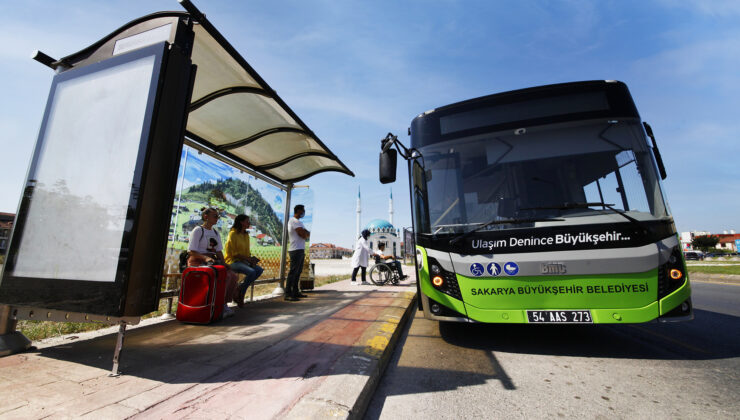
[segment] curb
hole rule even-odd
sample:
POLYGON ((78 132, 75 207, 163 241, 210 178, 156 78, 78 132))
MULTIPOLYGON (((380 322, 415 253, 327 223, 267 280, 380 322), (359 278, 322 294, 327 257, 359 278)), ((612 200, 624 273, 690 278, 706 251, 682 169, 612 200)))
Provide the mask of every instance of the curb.
POLYGON ((724 284, 740 285, 740 275, 726 274, 716 274, 700 273, 696 272, 694 273, 689 273, 689 280, 692 281, 709 283, 724 284))
POLYGON ((381 377, 391 358, 399 338, 415 306, 415 292, 403 292, 378 318, 365 332, 352 349, 339 358, 334 366, 334 370, 348 373, 330 375, 315 389, 302 397, 287 414, 285 418, 292 419, 335 418, 340 419, 359 419, 364 415, 381 377))

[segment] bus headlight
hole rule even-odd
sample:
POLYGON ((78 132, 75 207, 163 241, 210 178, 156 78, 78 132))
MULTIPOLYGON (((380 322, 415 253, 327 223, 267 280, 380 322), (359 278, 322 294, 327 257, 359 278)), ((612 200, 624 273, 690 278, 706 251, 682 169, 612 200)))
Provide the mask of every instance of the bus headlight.
POLYGON ((430 309, 435 315, 439 315, 441 311, 441 306, 437 303, 435 302, 431 304, 430 309))
POLYGON ((683 262, 683 258, 679 247, 674 247, 668 259, 663 265, 659 266, 658 275, 658 299, 661 299, 668 295, 680 287, 685 283, 686 279, 685 267, 683 262))
POLYGON ((434 289, 440 292, 453 297, 459 300, 462 300, 462 296, 458 282, 455 273, 446 270, 442 266, 435 258, 428 257, 427 262, 429 269, 429 274, 430 276, 429 281, 434 289))

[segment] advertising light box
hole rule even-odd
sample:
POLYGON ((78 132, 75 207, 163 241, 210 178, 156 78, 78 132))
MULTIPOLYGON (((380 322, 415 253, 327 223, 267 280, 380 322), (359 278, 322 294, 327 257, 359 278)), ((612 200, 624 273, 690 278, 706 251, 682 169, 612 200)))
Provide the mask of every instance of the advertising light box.
POLYGON ((156 309, 161 278, 172 196, 176 179, 192 70, 189 58, 164 41, 156 44, 117 55, 102 61, 61 72, 54 77, 13 232, 0 286, 0 303, 115 316, 137 316, 156 309))

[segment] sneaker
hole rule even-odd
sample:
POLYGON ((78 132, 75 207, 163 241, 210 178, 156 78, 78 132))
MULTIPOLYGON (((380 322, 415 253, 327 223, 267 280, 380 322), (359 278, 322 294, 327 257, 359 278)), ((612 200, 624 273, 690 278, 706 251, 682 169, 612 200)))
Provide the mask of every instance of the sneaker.
POLYGON ((301 298, 306 298, 309 296, 307 295, 299 292, 296 296, 296 297, 301 298))
POLYGON ((370 285, 370 283, 366 281, 363 281, 359 284, 364 285, 370 285))
POLYGON ((234 311, 231 308, 226 305, 225 304, 223 310, 222 314, 222 318, 227 318, 235 315, 234 311))
MULTIPOLYGON (((233 298, 233 302, 241 309, 244 305, 244 294, 246 293, 242 293, 241 290, 237 290, 234 297, 233 298)), ((246 291, 247 290, 243 291, 246 292, 246 291)))
POLYGON ((296 302, 294 301, 299 301, 299 298, 291 296, 285 296, 284 299, 285 301, 296 302))

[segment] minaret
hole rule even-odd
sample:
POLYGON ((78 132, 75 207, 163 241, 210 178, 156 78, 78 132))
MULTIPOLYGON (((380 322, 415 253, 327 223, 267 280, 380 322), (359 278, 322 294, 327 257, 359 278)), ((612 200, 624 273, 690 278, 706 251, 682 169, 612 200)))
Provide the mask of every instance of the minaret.
POLYGON ((359 238, 360 234, 361 211, 361 203, 360 186, 358 186, 358 192, 357 203, 356 214, 357 212, 356 219, 356 235, 353 239, 353 244, 359 238))
POLYGON ((390 192, 389 209, 389 221, 392 226, 393 224, 393 205, 392 188, 390 192))

